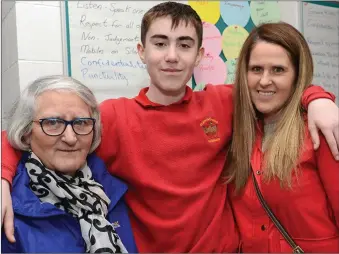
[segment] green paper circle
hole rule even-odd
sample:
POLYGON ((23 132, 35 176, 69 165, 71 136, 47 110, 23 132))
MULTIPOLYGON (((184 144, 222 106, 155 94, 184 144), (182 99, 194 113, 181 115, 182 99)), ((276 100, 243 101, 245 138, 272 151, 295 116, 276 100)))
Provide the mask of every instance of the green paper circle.
POLYGON ((279 5, 277 1, 251 1, 250 7, 251 13, 251 17, 253 21, 253 23, 257 26, 263 23, 272 23, 279 22, 280 20, 280 16, 279 5))

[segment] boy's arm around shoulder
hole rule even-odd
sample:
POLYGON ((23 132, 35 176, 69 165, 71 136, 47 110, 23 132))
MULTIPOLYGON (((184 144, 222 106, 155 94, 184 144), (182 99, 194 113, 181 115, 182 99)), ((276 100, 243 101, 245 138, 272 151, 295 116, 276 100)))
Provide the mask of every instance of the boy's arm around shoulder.
POLYGON ((223 108, 231 111, 232 113, 233 109, 233 99, 234 85, 232 84, 223 84, 217 85, 207 84, 205 87, 204 91, 211 94, 211 96, 215 97, 220 99, 223 108))
POLYGON ((6 131, 2 131, 1 136, 2 136, 1 147, 1 154, 2 152, 1 159, 1 167, 2 179, 8 180, 7 181, 12 185, 12 181, 16 173, 16 169, 19 161, 22 155, 22 152, 18 150, 14 149, 8 141, 6 131))
POLYGON ((329 99, 333 101, 335 101, 335 96, 331 93, 324 90, 321 86, 313 85, 309 85, 304 91, 302 97, 302 106, 306 109, 307 109, 309 104, 314 100, 319 99, 329 99))
MULTIPOLYGON (((301 102, 304 108, 307 109, 308 105, 314 100, 319 99, 329 99, 333 101, 335 100, 335 96, 331 93, 324 90, 322 87, 314 85, 310 85, 303 93, 301 102)), ((214 89, 218 89, 219 93, 222 92, 220 95, 228 100, 230 96, 232 96, 234 89, 234 85, 232 84, 225 84, 221 85, 215 85, 214 89)), ((212 89, 214 85, 209 84, 205 86, 205 90, 212 89)))
POLYGON ((302 104, 303 108, 307 110, 308 120, 308 126, 314 146, 314 149, 318 149, 319 145, 319 138, 318 131, 319 129, 326 139, 331 151, 333 156, 339 161, 339 110, 338 106, 334 103, 335 99, 335 95, 331 93, 325 91, 322 87, 314 85, 310 85, 303 93, 302 100, 302 104))

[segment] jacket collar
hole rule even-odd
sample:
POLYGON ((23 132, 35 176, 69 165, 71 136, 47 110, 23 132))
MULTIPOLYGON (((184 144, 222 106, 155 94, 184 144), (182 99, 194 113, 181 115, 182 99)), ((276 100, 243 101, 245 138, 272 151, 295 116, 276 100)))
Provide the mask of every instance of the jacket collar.
MULTIPOLYGON (((160 104, 150 101, 146 95, 146 94, 149 89, 149 87, 148 87, 141 89, 138 95, 138 96, 135 97, 135 99, 138 103, 144 107, 164 107, 165 105, 160 104)), ((191 99, 193 91, 192 90, 189 86, 186 86, 186 89, 184 97, 179 101, 175 103, 171 104, 172 105, 180 104, 189 102, 191 99)))
MULTIPOLYGON (((64 214, 69 214, 49 203, 42 203, 36 195, 32 191, 29 186, 29 178, 25 164, 28 158, 29 154, 27 151, 22 157, 17 168, 17 173, 13 181, 13 189, 12 194, 13 208, 14 212, 23 216, 34 217, 46 217, 64 214)), ((92 169, 93 178, 98 182, 103 185, 104 191, 111 201, 107 211, 110 212, 124 195, 127 190, 127 186, 125 183, 109 174, 102 160, 93 154, 87 157, 88 166, 92 169)))

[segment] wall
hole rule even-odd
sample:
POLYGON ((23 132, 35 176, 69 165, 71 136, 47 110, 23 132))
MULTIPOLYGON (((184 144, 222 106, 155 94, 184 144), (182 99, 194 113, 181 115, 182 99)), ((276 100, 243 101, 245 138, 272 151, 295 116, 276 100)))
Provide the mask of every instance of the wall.
MULTIPOLYGON (((1 70, 2 84, 2 103, 1 108, 3 118, 5 112, 10 106, 15 99, 15 98, 19 93, 20 89, 18 77, 19 77, 18 68, 17 40, 16 19, 15 2, 11 1, 1 1, 2 9, 1 7, 2 19, 1 21, 2 25, 2 62, 1 70)), ((3 128, 7 121, 2 122, 2 128, 3 128)))
POLYGON ((63 73, 62 41, 60 1, 2 1, 2 66, 1 70, 2 78, 2 116, 3 120, 2 129, 4 129, 6 124, 6 115, 12 106, 15 100, 23 89, 27 86, 27 84, 42 75, 59 74, 63 73))
MULTIPOLYGON (((2 1, 2 64, 1 68, 2 80, 2 106, 1 108, 3 121, 2 130, 5 126, 6 122, 5 116, 12 106, 14 101, 20 93, 29 83, 39 76, 53 74, 62 74, 64 69, 63 52, 62 20, 61 9, 62 4, 58 1, 2 1)), ((299 3, 296 1, 280 1, 279 3, 281 10, 282 20, 287 20, 296 27, 300 29, 300 14, 299 3)))

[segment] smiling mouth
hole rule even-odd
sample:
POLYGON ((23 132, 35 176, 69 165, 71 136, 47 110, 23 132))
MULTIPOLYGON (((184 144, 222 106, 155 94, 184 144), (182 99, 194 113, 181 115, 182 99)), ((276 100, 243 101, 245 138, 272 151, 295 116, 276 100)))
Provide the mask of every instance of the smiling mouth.
POLYGON ((267 91, 268 92, 264 91, 257 91, 259 95, 267 96, 271 96, 275 94, 277 92, 267 91))
POLYGON ((163 72, 172 73, 177 73, 181 71, 182 70, 174 69, 162 69, 163 72))

